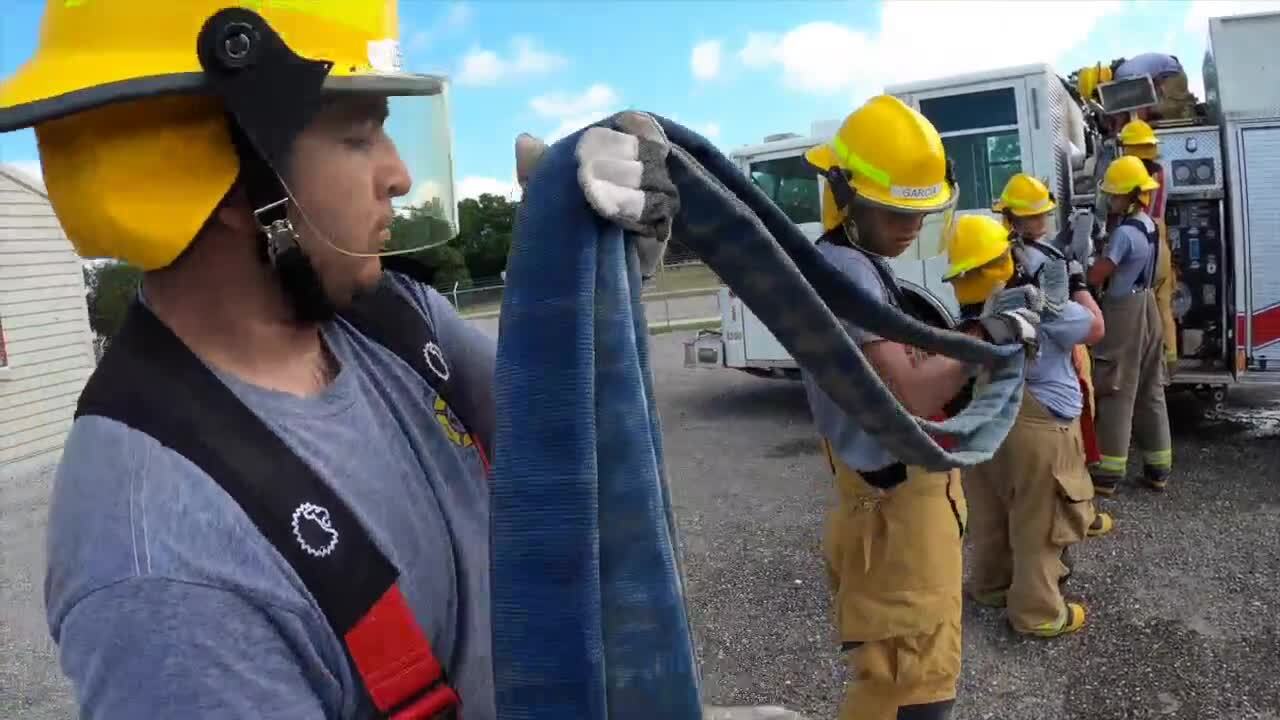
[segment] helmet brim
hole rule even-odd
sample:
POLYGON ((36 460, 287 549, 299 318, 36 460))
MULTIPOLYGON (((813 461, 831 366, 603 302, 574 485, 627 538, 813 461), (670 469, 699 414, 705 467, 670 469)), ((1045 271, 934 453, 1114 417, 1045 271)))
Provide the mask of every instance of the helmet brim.
MULTIPOLYGON (((180 94, 203 95, 213 93, 203 72, 188 72, 124 79, 94 85, 49 96, 35 96, 22 90, 27 87, 50 87, 48 83, 40 83, 39 74, 55 70, 34 65, 26 66, 3 90, 16 89, 12 92, 0 91, 0 133, 18 130, 115 103, 180 94)), ((365 94, 385 96, 427 96, 442 93, 446 79, 437 75, 402 73, 337 74, 331 74, 324 79, 323 91, 330 94, 365 94)))

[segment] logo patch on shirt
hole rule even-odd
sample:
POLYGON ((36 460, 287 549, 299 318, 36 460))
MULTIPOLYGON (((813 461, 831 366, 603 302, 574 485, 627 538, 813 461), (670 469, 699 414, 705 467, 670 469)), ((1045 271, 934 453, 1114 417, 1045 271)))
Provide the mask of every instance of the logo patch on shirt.
POLYGON ((308 502, 304 502, 296 508, 292 515, 292 531, 297 541, 304 551, 317 558, 323 558, 332 553, 338 542, 339 534, 332 526, 328 509, 308 502))
POLYGON ((443 399, 437 396, 434 402, 434 407, 436 418, 451 441, 459 447, 471 447, 473 443, 472 437, 443 399))

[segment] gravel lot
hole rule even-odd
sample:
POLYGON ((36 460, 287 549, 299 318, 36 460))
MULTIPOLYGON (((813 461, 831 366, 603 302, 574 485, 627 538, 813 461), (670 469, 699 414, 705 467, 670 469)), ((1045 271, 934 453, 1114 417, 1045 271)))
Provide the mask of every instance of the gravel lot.
MULTIPOLYGON (((1076 572, 1067 588, 1088 602, 1090 625, 1073 638, 1033 642, 1013 637, 996 610, 966 608, 965 669, 957 720, 1196 718, 1280 719, 1280 510, 1280 392, 1233 395, 1228 417, 1199 421, 1184 397, 1175 405, 1177 477, 1163 497, 1129 486, 1105 506, 1118 516, 1116 533, 1075 550, 1076 572)), ((844 667, 832 640, 827 589, 817 541, 829 493, 829 476, 812 431, 800 384, 728 371, 689 371, 681 367, 684 332, 652 338, 670 474, 682 524, 691 601, 703 661, 706 701, 721 705, 782 704, 814 718, 832 718, 842 689, 844 667)), ((42 614, 43 534, 47 473, 0 480, 0 718, 49 720, 74 717, 67 686, 58 671, 42 614)))
MULTIPOLYGON (((1176 477, 1163 497, 1129 485, 1103 506, 1118 518, 1115 533, 1072 550, 1076 568, 1067 592, 1087 602, 1091 623, 1076 636, 1050 641, 1022 639, 1012 634, 999 611, 966 606, 963 679, 955 720, 1099 720, 1153 718, 1280 718, 1280 502, 1280 392, 1232 394, 1226 417, 1199 421, 1193 398, 1174 395, 1176 477)), ((833 718, 841 695, 844 669, 833 639, 825 577, 820 558, 820 530, 829 491, 829 471, 815 441, 802 388, 795 382, 761 379, 730 371, 687 371, 680 367, 679 336, 654 339, 667 454, 683 527, 690 597, 703 659, 707 700, 720 704, 778 703, 817 718, 833 718)))

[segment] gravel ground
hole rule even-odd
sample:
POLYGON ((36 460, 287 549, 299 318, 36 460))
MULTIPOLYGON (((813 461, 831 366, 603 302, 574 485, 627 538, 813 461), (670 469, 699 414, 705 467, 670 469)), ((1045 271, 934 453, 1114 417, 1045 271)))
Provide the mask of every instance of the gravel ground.
MULTIPOLYGON (((995 610, 965 609, 965 668, 956 720, 1208 718, 1280 719, 1280 596, 1274 591, 1280 563, 1280 393, 1233 396, 1229 415, 1200 422, 1184 397, 1175 405, 1177 477, 1162 497, 1129 486, 1104 506, 1118 516, 1115 534, 1075 549, 1076 573, 1067 588, 1088 602, 1091 624, 1075 636, 1054 641, 1028 641, 1014 637, 995 610)), ((653 338, 655 370, 665 431, 665 449, 682 528, 691 606, 703 663, 706 701, 720 705, 784 705, 816 719, 833 717, 842 689, 844 669, 829 627, 829 598, 817 543, 830 486, 799 383, 761 379, 730 371, 690 371, 681 367, 683 333, 653 338)), ((59 673, 42 615, 43 535, 47 474, 0 481, 0 718, 51 720, 74 717, 68 685, 59 673)))
MULTIPOLYGON (((1076 636, 1050 641, 1022 639, 1011 633, 1000 612, 971 605, 965 609, 964 668, 955 720, 1198 718, 1280 719, 1280 598, 1275 591, 1280 565, 1280 392, 1234 394, 1224 417, 1200 420, 1192 397, 1172 395, 1177 473, 1163 497, 1129 485, 1103 506, 1118 518, 1115 533, 1072 550, 1076 568, 1067 593, 1087 602, 1090 624, 1076 636)), ((844 670, 831 630, 829 597, 820 558, 820 530, 829 491, 829 471, 815 441, 802 388, 795 382, 761 379, 729 371, 687 371, 680 367, 679 336, 654 339, 667 457, 683 529, 690 598, 703 663, 707 700, 721 704, 781 704, 816 718, 833 718, 841 695, 844 670)))

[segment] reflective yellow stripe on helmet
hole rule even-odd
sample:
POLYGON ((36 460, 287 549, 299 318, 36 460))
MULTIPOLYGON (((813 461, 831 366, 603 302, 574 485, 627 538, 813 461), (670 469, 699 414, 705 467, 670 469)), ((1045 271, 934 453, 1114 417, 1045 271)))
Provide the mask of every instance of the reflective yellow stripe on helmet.
POLYGON ((1032 203, 1027 202, 1013 197, 1008 192, 1009 189, 1007 185, 1005 191, 1001 196, 1000 200, 1006 206, 1012 209, 1035 213, 1036 212, 1046 212, 1051 209, 1052 201, 1048 198, 1042 198, 1032 203))
POLYGON ((867 178, 886 188, 892 188, 891 178, 887 172, 868 163, 845 145, 841 138, 837 136, 832 139, 831 144, 832 149, 843 166, 850 171, 867 178))
POLYGON ((833 138, 830 146, 845 168, 859 176, 865 177, 887 189, 894 198, 916 200, 931 198, 942 192, 943 184, 939 183, 931 186, 906 186, 893 184, 891 176, 885 171, 869 163, 855 153, 838 136, 833 138))

